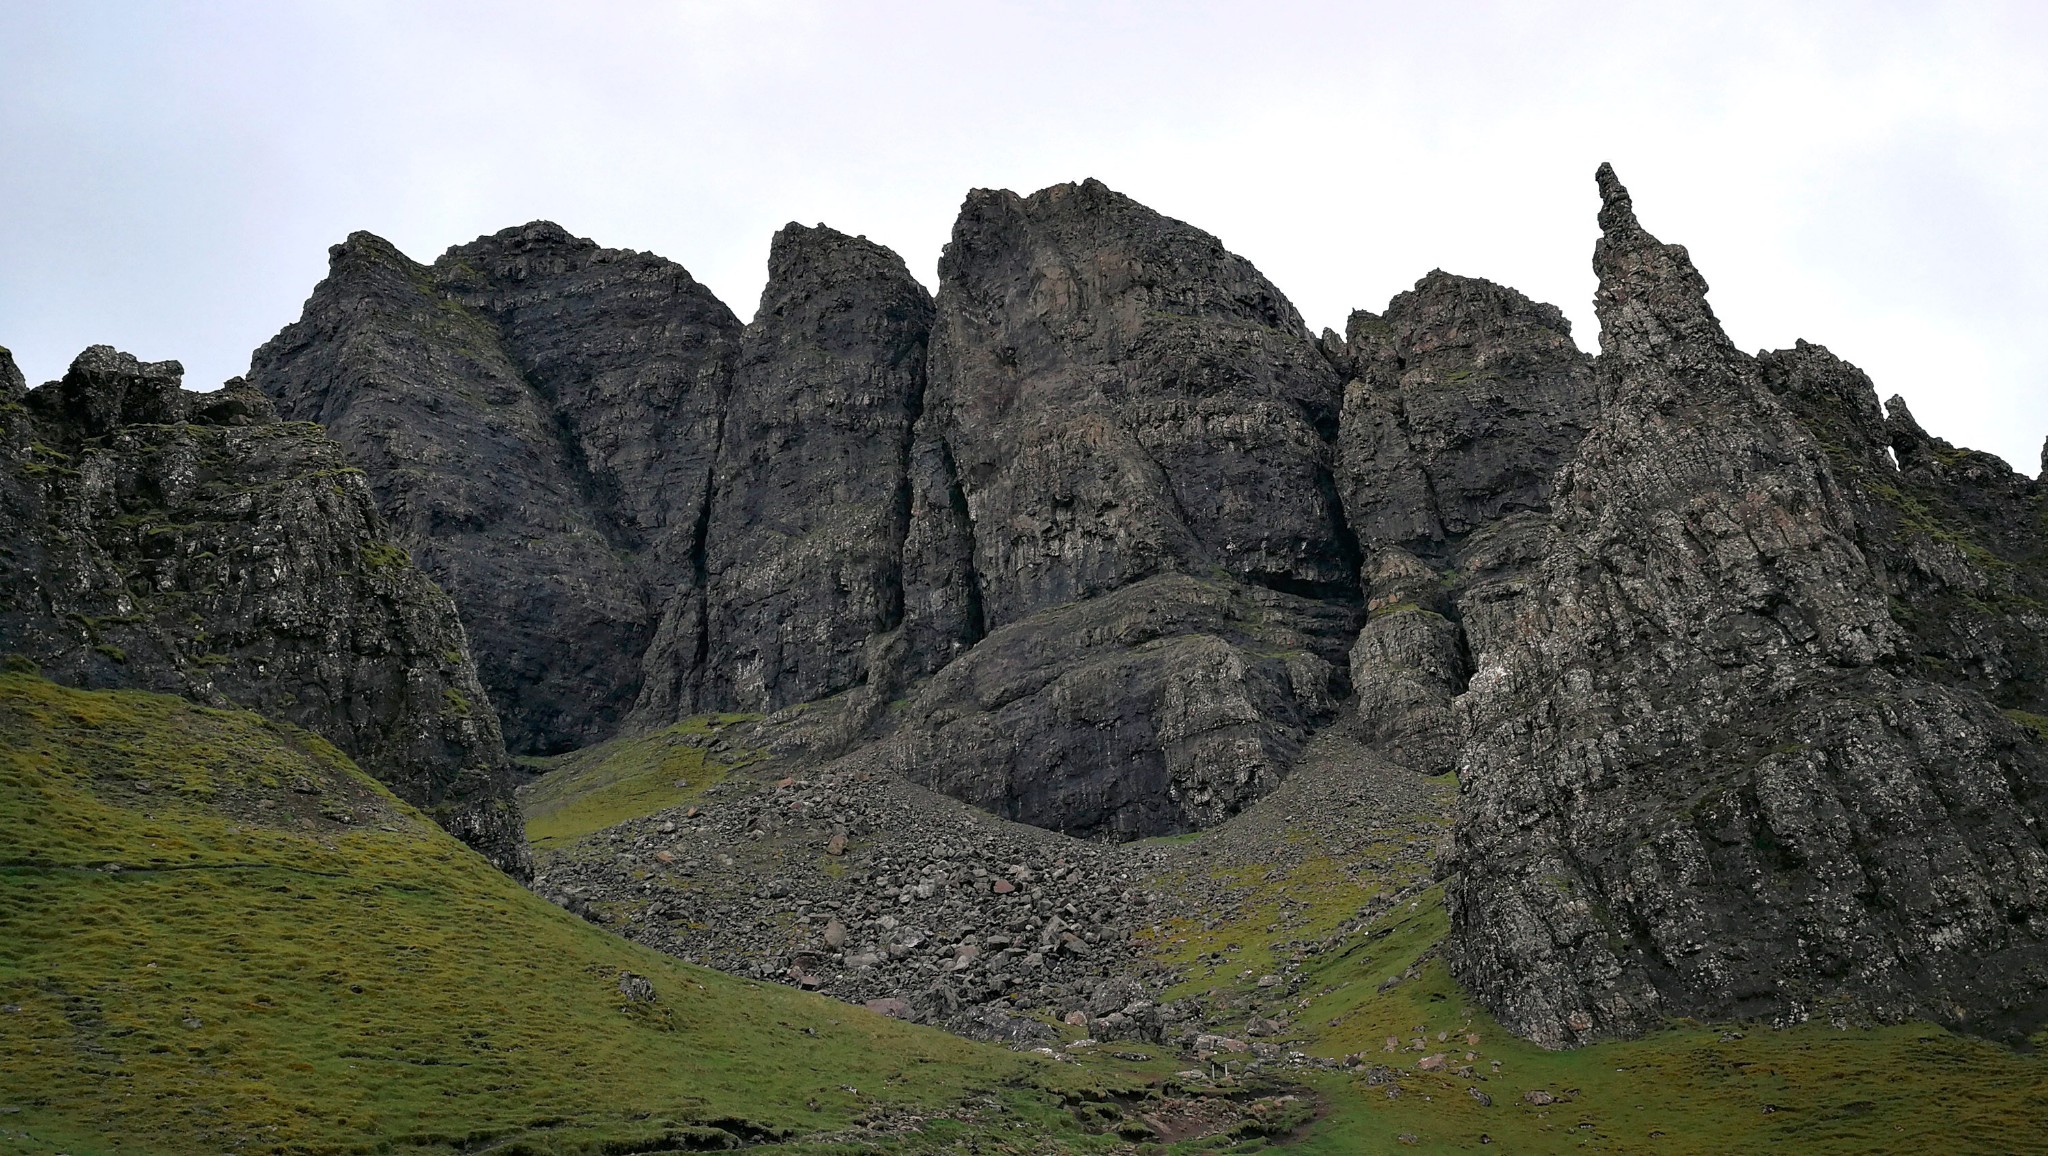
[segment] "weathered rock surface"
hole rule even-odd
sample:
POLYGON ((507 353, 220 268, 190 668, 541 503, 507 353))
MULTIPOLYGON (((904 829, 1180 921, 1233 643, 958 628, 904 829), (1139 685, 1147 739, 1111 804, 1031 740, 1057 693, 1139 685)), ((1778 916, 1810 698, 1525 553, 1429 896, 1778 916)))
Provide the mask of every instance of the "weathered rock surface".
POLYGON ((968 637, 954 622, 978 619, 986 631, 1164 572, 1215 574, 1300 594, 1342 598, 1355 592, 1356 567, 1330 476, 1341 383, 1293 308, 1277 289, 1213 238, 1090 181, 1019 195, 981 189, 969 194, 941 264, 927 403, 917 434, 919 541, 941 545, 971 534, 972 559, 934 562, 937 572, 972 583, 949 594, 942 576, 914 599, 939 619, 936 636, 968 637))
POLYGON ((527 863, 521 820, 511 801, 507 758, 452 603, 389 539, 363 475, 315 425, 280 422, 263 395, 238 379, 214 395, 183 392, 177 362, 145 363, 101 345, 81 353, 63 380, 27 392, 9 357, 0 350, 0 422, 4 422, 4 492, 0 492, 0 543, 8 562, 0 576, 0 649, 28 656, 53 679, 90 688, 135 687, 255 710, 317 732, 504 869, 521 874, 527 863))
POLYGON ((1277 786, 1312 730, 1332 717, 1345 692, 1342 643, 1356 625, 1355 609, 1229 581, 1167 574, 1032 616, 998 629, 936 675, 909 705, 891 757, 899 775, 1008 818, 1081 836, 1123 840, 1213 826, 1277 786))
POLYGON ((380 238, 359 232, 331 251, 330 270, 305 306, 302 318, 254 353, 251 377, 289 419, 319 422, 365 472, 396 540, 454 596, 478 656, 480 674, 514 749, 550 752, 608 736, 639 690, 638 656, 652 630, 647 586, 630 553, 637 536, 619 522, 557 406, 525 376, 494 321, 450 293, 435 271, 416 264, 380 238))
POLYGON ((1591 360, 1576 347, 1561 311, 1491 282, 1434 271, 1391 301, 1384 314, 1353 313, 1345 341, 1328 336, 1324 343, 1350 372, 1339 434, 1339 483, 1349 524, 1365 554, 1366 590, 1373 615, 1351 653, 1359 736, 1428 774, 1450 771, 1462 737, 1451 706, 1470 673, 1462 625, 1467 604, 1484 598, 1497 581, 1476 585, 1461 563, 1470 538, 1496 571, 1503 561, 1484 541, 1496 524, 1547 513, 1554 472, 1574 455, 1595 409, 1591 360))
POLYGON ((911 523, 904 553, 905 645, 913 673, 945 667, 912 705, 900 763, 918 781, 1024 822, 1124 839, 1211 824, 1273 788, 1308 731, 1328 718, 1343 688, 1342 653, 1356 628, 1357 568, 1332 475, 1340 378, 1283 294, 1213 238, 1090 181, 1031 194, 979 190, 969 195, 941 264, 926 402, 910 455, 911 523))
MULTIPOLYGON (((1922 1016, 1994 1034, 2031 1029, 2048 979, 2048 744, 2004 716, 1964 679, 1927 677, 1912 630, 1895 620, 1886 552, 1859 544, 1896 539, 1859 516, 1884 496, 1837 465, 1799 414, 1842 376, 1805 351, 1761 364, 1730 345, 1705 301, 1706 286, 1682 247, 1661 244, 1638 225, 1627 193, 1603 166, 1598 309, 1602 324, 1598 419, 1559 480, 1542 563, 1466 628, 1476 674, 1457 708, 1466 723, 1448 956, 1456 974, 1517 1031, 1551 1047, 1637 1031, 1667 1016, 1886 1019, 1922 1016), (1789 407, 1767 381, 1774 373, 1783 393, 1809 395, 1789 407)), ((1875 470, 1867 406, 1838 392, 1862 423, 1842 431, 1841 452, 1875 470)), ((1945 528, 1967 555, 1971 528, 1945 528)))
POLYGON ((1346 516, 1363 550, 1398 546, 1421 557, 1439 559, 1472 530, 1517 511, 1546 511, 1555 471, 1573 456, 1590 423, 1595 403, 1591 359, 1575 346, 1562 311, 1485 280, 1449 275, 1439 269, 1394 298, 1379 317, 1360 310, 1350 317, 1346 346, 1353 375, 1344 392, 1340 479, 1346 516))
POLYGON ((775 236, 760 310, 746 331, 727 405, 704 548, 706 606, 702 631, 689 622, 665 626, 647 661, 648 677, 641 710, 650 722, 666 721, 693 708, 765 712, 830 695, 868 682, 870 640, 896 629, 903 617, 902 552, 910 512, 907 474, 910 432, 922 406, 927 342, 932 299, 891 250, 826 228, 790 224, 775 236))
POLYGON ((1758 360, 1765 382, 1820 443, 1855 508, 1857 545, 1882 563, 1894 618, 1907 633, 1916 675, 1931 681, 1975 689, 2002 707, 2040 714, 2048 711, 2048 557, 2043 548, 2048 491, 1992 455, 1958 448, 1925 433, 1896 396, 1882 413, 1868 377, 1821 346, 1800 341, 1793 349, 1763 353, 1758 360))

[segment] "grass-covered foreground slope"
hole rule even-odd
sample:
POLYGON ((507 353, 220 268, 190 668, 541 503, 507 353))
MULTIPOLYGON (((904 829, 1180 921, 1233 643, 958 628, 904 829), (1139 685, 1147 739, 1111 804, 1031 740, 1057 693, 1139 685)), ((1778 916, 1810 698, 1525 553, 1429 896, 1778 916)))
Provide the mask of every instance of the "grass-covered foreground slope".
POLYGON ((524 760, 528 767, 545 775, 520 791, 521 808, 526 817, 528 838, 539 849, 553 849, 630 819, 682 806, 699 798, 733 768, 750 760, 747 752, 731 750, 720 739, 721 732, 753 715, 699 715, 650 734, 616 739, 562 755, 524 760))
MULTIPOLYGON (((1393 910, 1331 951, 1304 960, 1283 993, 1263 993, 1248 976, 1287 966, 1287 953, 1266 942, 1341 915, 1325 896, 1348 906, 1337 863, 1308 854, 1292 867, 1241 880, 1225 867, 1208 880, 1217 901, 1238 905, 1239 917, 1219 922, 1180 918, 1153 948, 1208 994, 1248 1016, 1280 1017, 1292 1025, 1290 1046, 1317 1057, 1358 1057, 1348 1072, 1304 1074, 1323 1112, 1289 1150, 1337 1154, 1414 1151, 1729 1153, 1772 1150, 1807 1154, 2048 1152, 2048 1058, 1919 1024, 1843 1030, 1818 1022, 1796 1026, 1676 1024, 1634 1041, 1548 1052, 1506 1033, 1452 979, 1437 949, 1447 929, 1441 886, 1407 894, 1393 910)), ((1385 882, 1398 887, 1427 879, 1397 865, 1385 882)))
MULTIPOLYGON (((774 1136, 869 1135, 860 1125, 894 1128, 917 1116, 990 1114, 1007 1133, 1064 1134, 1074 1119, 1028 1082, 1041 1062, 874 1016, 848 1006, 675 963, 599 931, 532 896, 369 780, 322 740, 245 713, 213 711, 147 693, 78 693, 20 673, 0 678, 0 1152, 640 1151, 774 1136)), ((975 1133, 976 1124, 937 1122, 888 1144, 917 1148, 975 1133)), ((1062 1149, 1106 1142, 1076 1132, 1062 1149)))

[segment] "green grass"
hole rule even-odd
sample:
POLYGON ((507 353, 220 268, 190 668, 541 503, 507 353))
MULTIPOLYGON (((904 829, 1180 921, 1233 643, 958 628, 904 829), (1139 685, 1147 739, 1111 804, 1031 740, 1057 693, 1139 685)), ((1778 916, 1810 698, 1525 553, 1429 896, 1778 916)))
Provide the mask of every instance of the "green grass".
POLYGON ((0 675, 0 1152, 632 1151, 761 1136, 818 1137, 869 1122, 940 1116, 889 1147, 920 1150, 1015 1134, 1020 1120, 1076 1152, 1100 1148, 1056 1094, 1072 1072, 772 985, 757 985, 679 963, 603 933, 528 893, 358 771, 331 746, 300 730, 144 693, 71 691, 21 673, 0 675), (633 999, 620 988, 628 973, 644 978, 653 1000, 633 999))
POLYGON ((2002 712, 2008 719, 2028 729, 2043 740, 2048 742, 2048 717, 2016 709, 2008 709, 2002 712))
POLYGON ((1349 940, 1341 951, 1310 962, 1301 998, 1282 1009, 1295 1018, 1299 1049, 1324 1057, 1362 1056, 1356 1075, 1316 1074, 1306 1082, 1323 1098, 1324 1114, 1289 1151, 1328 1153, 1432 1151, 1725 1153, 1776 1150, 1806 1154, 1938 1151, 2000 1153, 2048 1150, 2048 1060, 1919 1023, 1876 1029, 1680 1023, 1641 1039, 1562 1052, 1547 1052, 1507 1033, 1455 983, 1436 951, 1448 928, 1440 888, 1432 888, 1349 940), (1446 1055, 1445 1071, 1421 1072, 1419 1060, 1446 1055), (1540 1106, 1523 1099, 1534 1090, 1558 1101, 1540 1106), (1473 1087, 1492 1099, 1488 1107, 1469 1094, 1473 1087))
POLYGON ((526 760, 528 766, 545 771, 544 776, 520 791, 530 841, 539 849, 554 849, 628 820, 693 802, 732 770, 754 760, 752 753, 711 754, 703 741, 751 715, 713 715, 695 717, 648 735, 614 740, 549 759, 526 760))

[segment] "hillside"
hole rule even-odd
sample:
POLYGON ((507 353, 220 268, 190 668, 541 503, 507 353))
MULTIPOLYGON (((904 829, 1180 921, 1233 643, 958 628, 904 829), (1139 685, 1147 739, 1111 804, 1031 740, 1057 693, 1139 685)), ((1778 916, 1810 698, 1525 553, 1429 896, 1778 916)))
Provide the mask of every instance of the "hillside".
MULTIPOLYGON (((680 957, 812 988, 966 1034, 1116 1063, 1116 1055, 1170 1057, 1182 1074, 1132 1107, 1172 1135, 1223 1097, 1286 1089, 1307 1115, 1276 1147, 1312 1153, 1443 1151, 1712 1153, 1782 1147, 1804 1153, 2019 1152, 2040 1148, 2048 1098, 2048 1033, 2020 1051, 1919 1021, 1887 1026, 1676 1021, 1635 1039, 1554 1052, 1517 1038, 1451 977, 1443 955, 1449 925, 1436 864, 1450 829, 1456 786, 1378 758, 1340 725, 1319 735, 1287 783, 1244 813, 1202 834, 1109 847, 1067 840, 989 816, 876 774, 864 780, 855 758, 816 768, 787 753, 803 716, 757 723, 724 715, 571 755, 522 793, 537 840, 537 887, 604 927, 680 957), (676 794, 622 794, 636 780, 676 794), (1061 913, 1030 929, 1031 911, 1061 913)), ((1236 1150, 1225 1128, 1165 1151, 1236 1150)))
MULTIPOLYGON (((78 692, 17 672, 0 684, 0 1152, 639 1151, 834 1134, 873 1140, 930 1117, 1000 1115, 1088 1146, 1079 1123, 1033 1081, 1050 1065, 772 985, 756 984, 678 963, 609 935, 532 896, 365 776, 323 740, 291 727, 141 692, 78 692)), ((984 1126, 927 1124, 932 1142, 984 1126)))

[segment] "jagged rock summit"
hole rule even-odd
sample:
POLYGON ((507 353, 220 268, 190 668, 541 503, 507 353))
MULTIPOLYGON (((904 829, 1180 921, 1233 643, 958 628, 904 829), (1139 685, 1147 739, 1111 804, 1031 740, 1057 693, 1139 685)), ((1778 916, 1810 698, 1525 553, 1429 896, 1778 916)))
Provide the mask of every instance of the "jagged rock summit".
POLYGON ((1213 237, 1093 182, 968 194, 930 295, 887 248, 819 225, 778 232, 759 309, 745 326, 673 262, 599 247, 543 222, 484 237, 421 266, 363 233, 343 244, 300 320, 257 353, 250 380, 288 416, 320 421, 362 467, 397 539, 454 595, 514 749, 543 754, 717 710, 772 714, 779 757, 841 775, 887 773, 1038 828, 1115 841, 1217 826, 1276 789, 1319 735, 1364 744, 1378 761, 1459 780, 1446 953, 1458 978, 1515 1030, 1550 1047, 1639 1032, 1671 1016, 1937 1020, 1988 1034, 2026 1033, 2047 1017, 2048 579, 2043 483, 1933 437, 1821 345, 1746 355, 1722 332, 1689 254, 1645 232, 1612 169, 1600 169, 1599 356, 1579 350, 1560 310, 1488 281, 1436 271, 1338 334, 1311 335, 1282 292, 1213 237))
MULTIPOLYGON (((2024 1032, 2041 1019, 2048 967, 2048 747, 2017 720, 2041 709, 2040 667, 1995 686, 1914 626, 1928 602, 1991 593, 2020 560, 1910 495, 1921 486, 1909 445, 1895 468, 1870 451, 1918 431, 1878 426, 1868 382, 1814 346, 1754 359, 1732 347, 1706 303, 1706 285, 1682 247, 1660 243, 1638 224, 1628 193, 1605 165, 1600 171, 1598 411, 1575 459, 1558 477, 1542 559, 1506 612, 1468 633, 1475 674, 1458 707, 1465 726, 1449 950, 1454 972, 1516 1030, 1551 1047, 1640 1031, 1666 1018, 1930 1018, 1988 1033, 2024 1032)), ((2006 515, 2039 517, 2039 487, 1987 472, 1974 497, 2012 503, 2006 515)), ((2017 596, 2007 608, 2038 624, 2038 604, 2017 596)), ((2023 556, 2038 566, 2038 537, 2023 556)))
POLYGON ((238 378, 214 394, 185 392, 177 362, 145 363, 103 345, 81 353, 62 380, 28 391, 8 352, 0 349, 0 460, 0 649, 34 662, 54 679, 89 688, 128 687, 180 694, 212 705, 248 707, 323 736, 502 868, 523 874, 527 855, 499 728, 476 677, 453 604, 389 539, 363 475, 315 425, 281 422, 263 395, 238 378))

